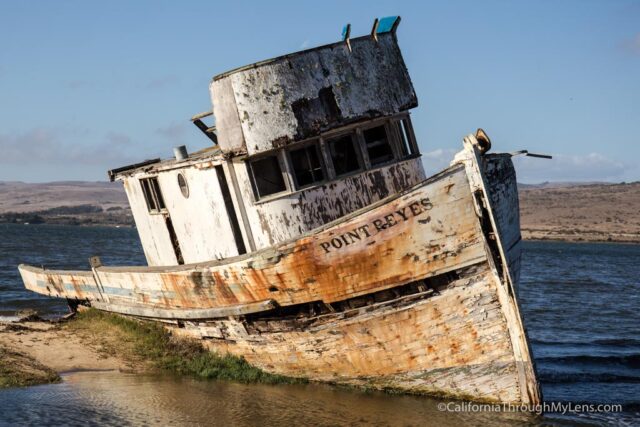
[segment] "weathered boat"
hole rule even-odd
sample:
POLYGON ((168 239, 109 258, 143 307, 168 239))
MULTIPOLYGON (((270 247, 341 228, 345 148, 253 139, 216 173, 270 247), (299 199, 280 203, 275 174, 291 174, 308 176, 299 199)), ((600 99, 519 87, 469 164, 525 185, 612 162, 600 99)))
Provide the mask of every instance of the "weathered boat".
POLYGON ((540 392, 515 293, 519 278, 521 250, 516 177, 510 154, 489 154, 490 140, 481 130, 464 138, 462 149, 445 170, 426 178, 408 112, 417 105, 417 98, 397 43, 398 17, 377 20, 370 35, 351 39, 347 27, 340 42, 260 62, 215 76, 210 87, 214 110, 191 118, 214 145, 189 156, 181 146, 172 160, 152 160, 108 171, 111 179, 123 181, 149 266, 133 267, 106 267, 94 256, 89 271, 60 271, 21 265, 19 269, 27 289, 107 311, 162 321, 176 333, 200 338, 209 349, 239 355, 269 372, 330 382, 488 401, 533 404, 540 402, 540 392), (203 123, 213 113, 216 127, 203 123))

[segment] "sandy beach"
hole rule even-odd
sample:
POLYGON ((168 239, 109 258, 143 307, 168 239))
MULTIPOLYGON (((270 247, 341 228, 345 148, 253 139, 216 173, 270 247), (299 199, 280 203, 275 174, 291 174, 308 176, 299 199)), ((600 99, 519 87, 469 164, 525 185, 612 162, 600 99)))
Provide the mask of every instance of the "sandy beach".
POLYGON ((91 309, 86 309, 73 316, 51 321, 41 319, 35 314, 20 317, 18 321, 0 323, 0 387, 25 386, 59 381, 59 375, 71 372, 96 371, 110 371, 132 373, 168 373, 206 379, 224 379, 247 383, 264 383, 273 384, 306 382, 298 379, 269 374, 248 364, 244 359, 229 355, 219 355, 206 350, 199 341, 175 336, 158 323, 140 321, 91 309))
POLYGON ((30 322, 6 323, 0 323, 0 346, 24 355, 52 369, 58 373, 64 373, 72 371, 103 370, 116 370, 125 371, 140 370, 142 365, 131 360, 127 360, 113 352, 109 351, 109 336, 106 332, 100 337, 87 334, 78 334, 65 325, 41 321, 28 321, 30 322))
POLYGON ((0 386, 29 385, 59 381, 59 374, 81 371, 100 371, 143 372, 149 369, 149 364, 140 359, 132 357, 131 353, 115 350, 122 335, 105 327, 99 334, 64 322, 53 322, 42 320, 22 320, 17 322, 0 322, 0 352, 2 356, 0 363, 0 386))

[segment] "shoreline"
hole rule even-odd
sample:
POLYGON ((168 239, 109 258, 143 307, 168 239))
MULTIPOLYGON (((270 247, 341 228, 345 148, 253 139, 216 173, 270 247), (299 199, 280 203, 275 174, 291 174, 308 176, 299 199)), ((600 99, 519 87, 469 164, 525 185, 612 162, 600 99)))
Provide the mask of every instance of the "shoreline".
POLYGON ((27 222, 23 223, 15 222, 4 222, 0 220, 0 225, 30 226, 39 226, 43 225, 48 226, 57 226, 85 228, 129 228, 134 229, 136 228, 135 224, 127 223, 85 223, 63 222, 39 222, 33 223, 27 222))
POLYGON ((142 365, 137 365, 126 359, 109 353, 98 342, 98 337, 85 337, 73 334, 59 322, 40 319, 34 320, 22 319, 14 322, 0 322, 0 353, 8 353, 13 354, 23 362, 19 365, 14 365, 11 370, 0 371, 0 387, 26 386, 57 382, 61 380, 59 376, 69 372, 86 371, 107 371, 130 372, 142 371, 142 365), (55 378, 49 378, 35 371, 35 367, 42 367, 41 371, 55 374, 55 378))
POLYGON ((534 230, 521 228, 522 240, 529 241, 546 241, 570 243, 605 243, 628 244, 640 244, 640 235, 633 233, 614 233, 594 232, 590 231, 580 232, 573 231, 569 232, 551 229, 545 230, 534 230))
POLYGON ((140 374, 152 374, 165 373, 202 379, 229 380, 244 383, 285 384, 306 383, 304 379, 292 378, 267 373, 251 365, 241 358, 229 355, 220 355, 209 351, 199 342, 174 335, 162 326, 154 322, 136 320, 92 309, 87 309, 72 315, 49 321, 43 319, 32 313, 13 322, 0 322, 0 388, 27 386, 59 382, 62 375, 72 372, 101 371, 140 374))
POLYGON ((640 245, 640 241, 621 241, 593 240, 579 240, 581 239, 573 240, 568 240, 549 238, 530 238, 526 239, 522 239, 523 241, 535 243, 534 242, 556 243, 587 244, 600 244, 623 245, 640 245))

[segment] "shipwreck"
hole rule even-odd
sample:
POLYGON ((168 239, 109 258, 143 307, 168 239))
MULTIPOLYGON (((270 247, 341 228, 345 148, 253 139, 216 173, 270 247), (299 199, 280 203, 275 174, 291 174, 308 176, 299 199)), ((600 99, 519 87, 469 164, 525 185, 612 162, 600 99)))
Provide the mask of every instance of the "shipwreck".
POLYGON ((94 256, 87 271, 61 271, 22 265, 18 268, 27 289, 101 310, 163 322, 176 333, 197 338, 212 351, 235 354, 269 372, 320 381, 484 401, 536 404, 542 399, 516 296, 520 272, 521 242, 516 176, 510 154, 492 154, 490 140, 482 130, 467 136, 448 168, 426 177, 409 113, 419 103, 397 42, 398 16, 376 20, 371 34, 351 39, 349 25, 338 42, 262 61, 215 76, 209 86, 213 109, 191 119, 213 143, 208 148, 189 154, 180 146, 170 160, 150 160, 109 171, 109 177, 124 184, 148 265, 136 267, 105 266, 94 256))

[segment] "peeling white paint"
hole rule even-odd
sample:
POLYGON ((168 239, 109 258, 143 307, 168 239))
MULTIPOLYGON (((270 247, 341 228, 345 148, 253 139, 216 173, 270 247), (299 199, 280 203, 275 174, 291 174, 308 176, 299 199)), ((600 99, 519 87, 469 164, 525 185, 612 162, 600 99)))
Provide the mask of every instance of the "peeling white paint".
POLYGON ((381 34, 376 41, 369 36, 351 40, 351 52, 344 43, 332 44, 270 60, 227 73, 214 79, 210 88, 220 145, 224 152, 245 152, 251 155, 293 142, 302 140, 355 121, 391 115, 417 106, 417 98, 394 34, 381 34))

